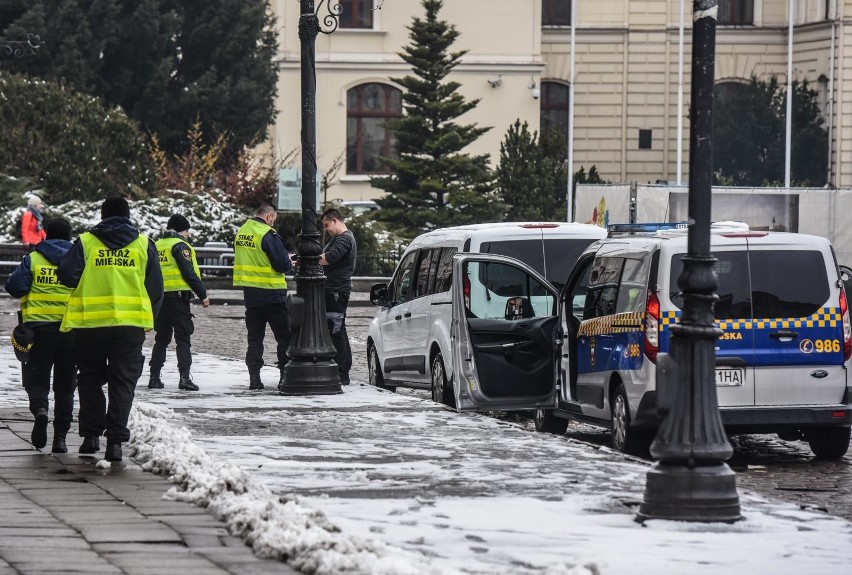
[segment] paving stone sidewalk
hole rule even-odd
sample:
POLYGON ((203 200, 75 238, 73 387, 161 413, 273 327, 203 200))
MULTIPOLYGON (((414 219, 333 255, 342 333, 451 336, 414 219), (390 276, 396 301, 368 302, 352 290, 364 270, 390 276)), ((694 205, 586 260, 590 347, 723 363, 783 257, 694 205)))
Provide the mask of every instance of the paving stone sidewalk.
POLYGON ((298 573, 281 562, 256 558, 241 539, 229 535, 223 525, 203 509, 189 504, 164 500, 163 496, 171 485, 164 477, 146 472, 127 457, 122 468, 100 469, 95 466, 101 458, 80 457, 77 452, 82 438, 69 436, 69 454, 49 454, 50 444, 40 452, 34 449, 29 440, 33 420, 28 411, 0 409, 0 575, 32 575, 69 573, 147 575, 265 575, 298 573))

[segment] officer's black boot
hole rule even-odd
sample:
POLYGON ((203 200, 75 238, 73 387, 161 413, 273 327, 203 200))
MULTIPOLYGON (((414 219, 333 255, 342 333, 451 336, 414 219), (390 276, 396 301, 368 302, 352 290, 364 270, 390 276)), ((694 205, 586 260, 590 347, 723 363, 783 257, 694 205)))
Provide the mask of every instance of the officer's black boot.
POLYGON ((250 383, 249 390, 260 390, 264 389, 264 385, 261 380, 260 376, 260 372, 250 371, 249 376, 250 374, 250 383))
POLYGON ((122 461, 122 451, 120 443, 113 443, 108 440, 105 452, 105 460, 112 462, 118 462, 122 461))
POLYGON ((67 453, 67 449, 66 440, 65 436, 54 436, 52 444, 52 453, 67 453))
POLYGON ((181 390, 194 391, 198 391, 199 387, 193 382, 191 376, 189 372, 180 373, 179 388, 181 390))
POLYGON ((86 436, 83 441, 79 449, 79 453, 84 454, 94 454, 100 450, 99 437, 97 436, 86 436))
POLYGON ((149 382, 148 387, 150 389, 161 389, 165 387, 161 379, 159 370, 152 370, 150 374, 149 382))
POLYGON ((47 438, 48 414, 45 408, 39 408, 35 415, 35 419, 31 435, 31 439, 33 446, 40 449, 46 446, 47 438))
POLYGON ((282 393, 285 389, 285 373, 283 369, 280 372, 280 377, 278 385, 278 390, 282 393))

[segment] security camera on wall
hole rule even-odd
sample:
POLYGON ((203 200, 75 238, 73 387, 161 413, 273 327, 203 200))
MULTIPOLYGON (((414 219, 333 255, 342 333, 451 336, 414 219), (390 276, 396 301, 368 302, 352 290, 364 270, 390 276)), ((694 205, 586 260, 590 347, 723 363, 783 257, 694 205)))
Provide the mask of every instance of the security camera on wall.
POLYGON ((540 98, 541 94, 540 89, 537 87, 536 87, 532 89, 532 97, 537 100, 538 99, 540 98))

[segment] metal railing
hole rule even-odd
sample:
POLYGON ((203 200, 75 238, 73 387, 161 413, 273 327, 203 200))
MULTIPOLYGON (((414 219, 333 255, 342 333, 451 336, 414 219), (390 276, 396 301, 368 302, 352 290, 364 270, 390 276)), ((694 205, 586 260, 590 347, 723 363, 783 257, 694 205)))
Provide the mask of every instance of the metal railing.
MULTIPOLYGON (((233 249, 223 244, 222 246, 204 246, 195 248, 202 276, 232 276, 234 253, 233 249)), ((11 243, 7 244, 0 244, 0 278, 6 279, 21 262, 23 257, 29 252, 19 243, 11 243)))
MULTIPOLYGON (((233 273, 234 250, 223 242, 219 243, 209 242, 204 246, 194 247, 203 277, 230 277, 233 273)), ((371 252, 359 254, 356 264, 354 276, 380 277, 388 277, 392 274, 404 250, 399 249, 382 252, 371 252)), ((8 277, 20 263, 22 259, 28 252, 20 243, 0 244, 0 278, 4 279, 8 277)))

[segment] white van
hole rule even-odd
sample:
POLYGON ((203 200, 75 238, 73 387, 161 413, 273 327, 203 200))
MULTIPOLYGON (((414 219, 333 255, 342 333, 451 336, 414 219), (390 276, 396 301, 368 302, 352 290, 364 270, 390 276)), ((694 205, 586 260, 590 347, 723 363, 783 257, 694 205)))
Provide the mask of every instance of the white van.
POLYGON ((542 285, 534 285, 510 266, 484 266, 462 278, 453 278, 453 257, 459 253, 477 253, 494 254, 520 260, 556 286, 565 281, 578 258, 592 242, 607 236, 604 229, 592 224, 556 223, 500 223, 463 226, 441 229, 418 236, 405 251, 389 284, 375 284, 371 290, 371 302, 382 307, 370 324, 367 345, 369 380, 372 385, 393 389, 398 386, 431 389, 433 401, 452 406, 457 406, 460 383, 456 374, 454 354, 450 344, 454 302, 454 282, 460 282, 458 293, 462 294, 469 314, 484 319, 493 318, 502 320, 509 314, 518 318, 553 314, 555 299, 542 285), (516 292, 522 292, 528 297, 518 298, 516 292))

